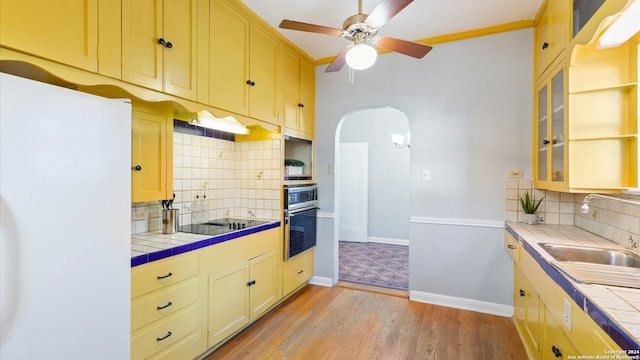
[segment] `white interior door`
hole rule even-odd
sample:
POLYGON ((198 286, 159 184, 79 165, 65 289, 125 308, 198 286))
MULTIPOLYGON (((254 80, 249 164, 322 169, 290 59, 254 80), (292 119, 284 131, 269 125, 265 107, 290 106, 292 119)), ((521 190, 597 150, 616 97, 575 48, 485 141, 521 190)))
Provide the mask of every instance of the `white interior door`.
POLYGON ((340 166, 339 171, 340 183, 339 240, 342 241, 367 242, 368 212, 368 143, 340 143, 340 166))

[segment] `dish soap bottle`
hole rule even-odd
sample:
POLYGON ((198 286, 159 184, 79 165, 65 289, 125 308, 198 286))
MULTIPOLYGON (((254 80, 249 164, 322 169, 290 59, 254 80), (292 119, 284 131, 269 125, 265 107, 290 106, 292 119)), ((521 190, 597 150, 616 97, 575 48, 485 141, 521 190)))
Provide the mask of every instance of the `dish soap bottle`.
POLYGON ((207 202, 206 193, 207 192, 203 193, 203 198, 201 202, 201 223, 204 223, 208 221, 208 211, 207 202))

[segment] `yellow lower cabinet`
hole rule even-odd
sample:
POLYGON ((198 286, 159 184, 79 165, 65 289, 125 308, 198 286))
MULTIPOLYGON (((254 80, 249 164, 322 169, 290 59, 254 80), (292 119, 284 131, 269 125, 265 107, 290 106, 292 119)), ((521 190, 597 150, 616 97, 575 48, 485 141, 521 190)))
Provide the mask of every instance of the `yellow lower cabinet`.
POLYGON ((538 358, 540 339, 540 299, 538 294, 528 281, 521 270, 516 266, 514 266, 514 322, 522 340, 524 346, 529 358, 538 358))
MULTIPOLYGON (((131 342, 131 359, 149 359, 153 354, 155 359, 166 359, 162 354, 156 354, 161 351, 165 351, 172 354, 176 347, 182 347, 181 340, 188 336, 197 338, 198 322, 198 307, 194 304, 164 319, 152 323, 132 333, 131 342)), ((199 347, 197 346, 192 348, 188 348, 178 351, 183 358, 193 358, 199 354, 199 347)))
POLYGON ((250 296, 250 321, 254 321, 274 304, 279 299, 278 295, 277 276, 277 260, 276 251, 271 251, 250 261, 250 275, 252 284, 249 288, 250 296))
POLYGON ((545 305, 544 318, 544 324, 542 332, 541 351, 541 358, 545 360, 558 359, 568 359, 577 357, 579 354, 575 348, 566 337, 564 332, 562 323, 556 319, 545 305))
POLYGON ((247 290, 249 286, 249 264, 245 262, 209 276, 208 295, 208 347, 212 347, 220 341, 249 323, 249 291, 247 290))
POLYGON ((188 359, 193 358, 201 352, 199 334, 200 324, 198 318, 199 307, 198 300, 199 296, 197 271, 198 267, 198 256, 194 253, 187 253, 132 268, 131 335, 131 360, 146 359, 188 359))
POLYGON ((255 258, 236 264, 208 277, 208 348, 213 346, 242 328, 270 308, 279 298, 277 294, 277 270, 276 251, 272 250, 255 258))
POLYGON ((622 350, 613 340, 609 335, 604 332, 587 314, 574 304, 572 304, 572 325, 571 340, 583 355, 600 355, 605 356, 613 352, 622 350))
POLYGON ((314 249, 311 249, 301 254, 296 256, 289 260, 284 262, 283 269, 283 296, 287 295, 307 282, 314 274, 314 249))
POLYGON ((132 268, 131 296, 134 298, 171 285, 176 284, 198 274, 198 255, 192 252, 171 257, 132 268))
POLYGON ((605 356, 613 351, 622 350, 599 326, 562 288, 549 277, 528 252, 524 251, 520 254, 519 266, 514 266, 514 322, 530 359, 565 359, 576 358, 580 355, 589 356, 605 356), (562 322, 566 317, 570 326, 562 322))

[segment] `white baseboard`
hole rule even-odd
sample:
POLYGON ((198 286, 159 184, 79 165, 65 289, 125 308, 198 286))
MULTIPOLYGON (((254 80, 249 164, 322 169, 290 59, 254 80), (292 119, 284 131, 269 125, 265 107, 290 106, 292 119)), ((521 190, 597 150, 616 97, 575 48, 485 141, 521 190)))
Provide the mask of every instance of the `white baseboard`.
POLYGON ((331 278, 325 277, 313 276, 308 282, 309 284, 327 287, 332 287, 334 286, 333 281, 331 278))
POLYGON ((409 246, 409 240, 407 239, 394 239, 390 238, 374 237, 369 237, 367 238, 368 242, 380 243, 385 244, 396 245, 409 246))
POLYGON ((410 300, 425 303, 444 306, 494 315, 506 317, 512 317, 514 313, 514 309, 513 306, 482 301, 464 298, 453 297, 439 294, 429 293, 411 290, 409 293, 410 300))

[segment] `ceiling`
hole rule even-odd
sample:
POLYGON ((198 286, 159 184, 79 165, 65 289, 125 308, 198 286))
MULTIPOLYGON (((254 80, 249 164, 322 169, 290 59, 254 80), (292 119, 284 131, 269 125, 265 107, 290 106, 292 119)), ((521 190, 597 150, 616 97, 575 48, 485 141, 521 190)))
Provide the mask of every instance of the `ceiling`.
MULTIPOLYGON (((524 20, 532 20, 543 0, 415 0, 382 27, 377 35, 386 36, 412 41, 504 24, 524 20)), ((334 56, 350 42, 340 37, 291 30, 279 29, 278 24, 284 19, 292 20, 342 29, 342 23, 348 17, 358 13, 358 0, 240 0, 248 7, 291 41, 316 60, 334 56)), ((362 0, 363 13, 368 14, 373 10, 380 0, 362 0)))

